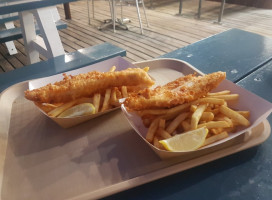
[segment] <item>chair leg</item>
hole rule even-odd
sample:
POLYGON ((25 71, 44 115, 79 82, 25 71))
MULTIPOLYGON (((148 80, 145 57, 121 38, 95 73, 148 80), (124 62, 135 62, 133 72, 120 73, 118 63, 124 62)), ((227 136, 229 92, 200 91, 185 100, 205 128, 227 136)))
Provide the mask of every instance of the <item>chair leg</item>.
POLYGON ((88 24, 91 25, 90 9, 89 1, 91 1, 92 6, 92 10, 93 20, 95 18, 94 11, 94 0, 87 0, 87 4, 88 16, 88 24))
POLYGON ((113 13, 112 9, 111 0, 108 0, 109 4, 110 11, 111 17, 112 20, 113 18, 113 13))
POLYGON ((183 14, 182 13, 182 8, 183 0, 180 0, 179 7, 179 15, 183 14))
POLYGON ((124 1, 120 0, 121 6, 121 22, 123 22, 123 2, 124 1))
POLYGON ((144 0, 140 0, 142 1, 142 4, 143 8, 146 21, 147 25, 148 28, 149 26, 149 22, 148 22, 145 8, 144 0))
POLYGON ((111 0, 112 8, 112 18, 113 16, 112 20, 113 24, 113 28, 114 34, 116 32, 115 27, 116 16, 115 9, 115 0, 111 0))
POLYGON ((90 25, 91 24, 90 15, 89 4, 89 0, 87 0, 87 5, 88 19, 88 24, 90 25))
POLYGON ((199 0, 199 4, 197 16, 199 20, 201 16, 201 14, 202 0, 199 0))
POLYGON ((223 13, 224 12, 225 0, 222 0, 221 7, 220 8, 220 12, 218 18, 218 23, 220 24, 222 19, 223 13))
POLYGON ((143 34, 143 31, 141 18, 139 8, 139 4, 138 0, 136 0, 136 5, 138 17, 141 31, 141 34, 143 34))
POLYGON ((92 0, 92 7, 93 19, 95 18, 94 11, 94 0, 92 0))
POLYGON ((149 4, 151 9, 153 9, 153 0, 149 0, 149 4))

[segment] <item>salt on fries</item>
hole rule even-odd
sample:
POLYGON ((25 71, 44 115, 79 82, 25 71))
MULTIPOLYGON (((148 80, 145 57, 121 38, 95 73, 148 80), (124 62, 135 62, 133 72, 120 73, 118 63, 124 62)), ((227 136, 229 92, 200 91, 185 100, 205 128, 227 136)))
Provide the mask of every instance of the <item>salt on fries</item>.
MULTIPOLYGON (((36 106, 37 106, 45 112, 51 117, 56 117, 60 116, 63 112, 73 107, 74 106, 85 103, 89 103, 93 104, 94 110, 93 114, 99 113, 100 112, 104 112, 110 109, 120 106, 119 99, 127 97, 129 92, 127 86, 123 86, 119 87, 109 88, 103 92, 94 94, 94 95, 88 98, 82 98, 78 99, 65 103, 52 104, 46 103, 39 103, 35 102, 36 106)), ((113 73, 116 69, 116 66, 112 66, 109 71, 113 73)), ((149 68, 146 68, 143 70, 148 71, 149 68)))
POLYGON ((208 93, 206 97, 168 109, 153 109, 138 111, 138 113, 141 117, 145 126, 149 128, 145 139, 157 148, 165 150, 163 146, 159 141, 170 138, 177 134, 181 134, 190 131, 198 129, 205 126, 209 132, 202 146, 208 145, 228 137, 228 133, 235 131, 237 126, 249 126, 250 124, 248 119, 250 115, 250 111, 236 111, 228 107, 228 101, 238 101, 239 95, 237 94, 230 94, 229 89, 214 93, 208 93))

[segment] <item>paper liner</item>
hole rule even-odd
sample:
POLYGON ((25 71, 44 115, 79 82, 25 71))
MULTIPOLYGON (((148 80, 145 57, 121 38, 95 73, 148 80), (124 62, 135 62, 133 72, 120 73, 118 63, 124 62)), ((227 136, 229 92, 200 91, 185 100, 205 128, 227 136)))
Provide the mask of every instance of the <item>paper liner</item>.
MULTIPOLYGON (((92 71, 96 71, 105 72, 109 71, 112 66, 116 66, 116 71, 125 70, 123 69, 131 68, 135 68, 135 66, 121 57, 116 57, 111 59, 110 59, 85 67, 79 69, 66 72, 67 75, 74 75, 72 76, 82 73, 86 73, 92 71)), ((48 117, 64 128, 69 128, 97 117, 113 111, 120 108, 120 107, 113 108, 103 112, 98 112, 100 113, 90 115, 73 117, 69 118, 63 118, 51 117, 49 116, 39 108, 37 107, 43 113, 48 117)), ((61 81, 63 78, 62 72, 61 74, 54 75, 49 77, 42 78, 29 81, 29 90, 31 90, 42 87, 50 83, 54 83, 57 81, 61 81)))
POLYGON ((236 132, 232 133, 229 133, 229 137, 206 146, 199 149, 195 151, 187 152, 171 152, 159 149, 154 146, 148 142, 145 138, 148 129, 144 126, 142 120, 137 114, 132 112, 128 112, 123 104, 120 106, 123 112, 128 121, 134 129, 145 142, 162 158, 167 158, 185 155, 186 154, 204 150, 205 149, 214 147, 232 139, 248 131, 259 124, 268 117, 272 110, 272 104, 260 97, 242 88, 228 80, 224 80, 216 89, 211 92, 226 90, 230 90, 232 94, 239 94, 239 101, 228 101, 228 107, 242 111, 246 110, 250 111, 250 117, 249 121, 252 124, 248 127, 239 126, 236 132))

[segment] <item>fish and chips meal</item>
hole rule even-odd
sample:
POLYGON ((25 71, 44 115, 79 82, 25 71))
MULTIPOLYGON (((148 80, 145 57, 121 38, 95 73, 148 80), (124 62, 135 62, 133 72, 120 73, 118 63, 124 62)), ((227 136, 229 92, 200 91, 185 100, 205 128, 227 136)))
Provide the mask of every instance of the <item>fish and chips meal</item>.
POLYGON ((115 71, 116 67, 114 66, 107 72, 102 72, 94 71, 83 74, 75 75, 75 76, 63 74, 64 78, 60 81, 53 84, 49 84, 40 88, 25 91, 25 98, 32 101, 41 109, 51 117, 58 117, 63 118, 87 115, 106 111, 113 108, 120 106, 119 99, 127 97, 131 93, 140 91, 142 89, 153 86, 154 82, 148 74, 148 68, 140 69, 142 68, 130 68, 120 71, 115 71))
POLYGON ((32 101, 50 117, 63 118, 69 118, 94 114, 103 112, 120 106, 119 99, 125 98, 124 105, 129 112, 136 112, 141 118, 144 126, 148 128, 146 135, 146 140, 157 148, 163 150, 183 152, 193 151, 228 137, 230 133, 234 132, 241 126, 248 127, 250 124, 249 120, 250 112, 234 110, 228 106, 229 102, 238 101, 239 94, 231 94, 230 90, 225 90, 217 92, 210 92, 214 89, 226 78, 226 73, 221 71, 201 76, 191 74, 177 79, 162 86, 158 86, 154 89, 150 89, 154 82, 147 72, 150 68, 130 68, 120 71, 115 71, 116 67, 114 66, 107 72, 102 72, 94 71, 73 76, 64 74, 63 80, 35 89, 25 91, 25 98, 32 101))
POLYGON ((131 93, 125 100, 124 105, 129 112, 134 112, 141 117, 143 123, 148 129, 145 137, 147 141, 159 149, 164 150, 182 152, 193 151, 228 137, 230 133, 234 132, 240 127, 248 127, 250 124, 249 119, 250 111, 238 111, 233 109, 228 106, 229 102, 238 101, 240 95, 236 94, 231 94, 231 91, 227 90, 216 92, 210 92, 214 89, 226 78, 226 72, 216 72, 202 76, 198 76, 192 74, 179 78, 174 81, 170 82, 163 86, 159 86, 154 89, 147 88, 136 93, 131 93))

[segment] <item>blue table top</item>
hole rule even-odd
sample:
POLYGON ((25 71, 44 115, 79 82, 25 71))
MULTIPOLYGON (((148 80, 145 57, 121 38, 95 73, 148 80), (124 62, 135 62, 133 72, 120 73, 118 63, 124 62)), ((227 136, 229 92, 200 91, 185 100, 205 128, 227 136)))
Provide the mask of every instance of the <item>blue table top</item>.
POLYGON ((245 78, 239 81, 237 84, 260 96, 269 101, 272 102, 272 62, 268 62, 268 63, 264 65, 260 68, 254 72, 249 75, 245 78))
POLYGON ((59 4, 71 2, 75 1, 77 0, 0 0, 0 14, 2 15, 17 12, 34 9, 45 7, 53 6, 59 4))
POLYGON ((236 82, 240 80, 244 77, 257 69, 272 58, 271 51, 272 53, 272 38, 264 37, 260 35, 244 31, 237 29, 233 29, 210 37, 192 44, 185 47, 166 54, 160 57, 169 58, 174 58, 183 60, 188 62, 200 70, 205 73, 209 73, 220 70, 227 72, 227 79, 236 82))
MULTIPOLYGON (((258 199, 267 200, 272 198, 272 150, 271 146, 272 142, 272 137, 269 137, 265 142, 260 145, 197 167, 188 170, 123 192, 104 198, 105 200, 114 199, 165 199, 163 200, 177 199, 196 200, 194 199, 225 200, 233 199, 242 200, 254 200, 258 199)), ((228 78, 239 85, 271 102, 272 102, 272 62, 265 64, 265 61, 270 60, 272 56, 270 49, 272 48, 271 43, 272 39, 235 29, 231 30, 204 40, 162 56, 185 60, 206 73, 220 70, 227 71, 228 78), (234 69, 238 69, 237 73, 230 73, 234 69), (251 42, 246 43, 247 40, 251 42)), ((267 118, 272 126, 272 114, 267 118)))

